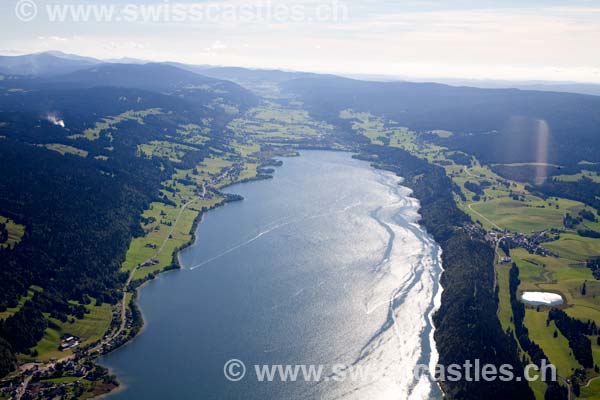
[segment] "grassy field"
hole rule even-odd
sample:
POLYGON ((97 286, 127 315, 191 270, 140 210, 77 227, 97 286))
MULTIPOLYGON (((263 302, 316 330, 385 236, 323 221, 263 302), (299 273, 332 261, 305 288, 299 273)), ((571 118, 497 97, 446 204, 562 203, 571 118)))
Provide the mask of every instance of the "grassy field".
POLYGON ((531 196, 526 196, 526 201, 518 201, 511 198, 498 198, 491 200, 472 204, 471 208, 502 228, 515 232, 530 233, 535 230, 541 230, 562 227, 563 219, 564 214, 573 208, 582 206, 580 203, 567 200, 554 201, 552 206, 538 198, 531 196))
POLYGON ((78 139, 83 138, 92 141, 99 139, 102 133, 109 130, 116 129, 116 126, 122 122, 127 121, 135 121, 139 124, 144 125, 144 118, 153 115, 157 115, 161 113, 161 109, 146 109, 148 110, 136 111, 128 111, 117 116, 104 118, 100 121, 96 123, 94 127, 86 129, 82 133, 69 136, 70 139, 78 139))
POLYGON ((524 184, 508 180, 499 176, 488 167, 480 165, 477 161, 470 167, 461 166, 453 164, 446 165, 449 161, 443 153, 450 154, 444 148, 429 149, 427 153, 429 161, 436 162, 443 161, 447 173, 462 190, 467 199, 467 202, 459 201, 459 207, 469 214, 473 220, 480 221, 487 230, 495 229, 507 229, 514 232, 530 233, 535 230, 554 228, 561 228, 563 224, 563 216, 568 212, 575 214, 585 207, 582 203, 565 199, 552 198, 544 200, 527 192, 524 184), (487 184, 479 200, 474 199, 475 194, 468 190, 465 186, 466 181, 479 184, 487 184))
POLYGON ((600 283, 594 279, 590 270, 584 266, 576 265, 565 259, 561 258, 544 257, 528 254, 524 249, 515 249, 510 251, 513 259, 519 265, 521 281, 520 290, 540 290, 560 293, 565 299, 568 306, 564 311, 569 315, 584 321, 593 320, 600 325, 600 283), (582 295, 582 286, 586 281, 586 294, 582 295))
POLYGON ((250 110, 241 118, 231 121, 228 127, 237 137, 248 137, 255 143, 292 143, 306 140, 307 138, 314 139, 322 137, 327 133, 333 130, 333 126, 323 122, 314 120, 306 111, 297 106, 292 105, 284 106, 271 102, 266 102, 261 105, 250 110))
MULTIPOLYGON (((515 330, 512 310, 510 302, 509 285, 509 265, 496 265, 497 281, 499 288, 499 296, 498 317, 505 332, 508 328, 513 332, 515 330)), ((546 388, 546 384, 540 381, 530 382, 530 386, 534 392, 536 400, 543 400, 546 388)), ((525 354, 516 338, 515 339, 519 352, 519 356, 525 354)))
POLYGON ((164 158, 176 163, 180 162, 184 155, 188 152, 197 151, 197 149, 189 146, 165 141, 152 141, 138 146, 139 153, 149 158, 155 157, 164 158))
POLYGON ((386 131, 383 120, 379 118, 374 118, 370 117, 364 118, 364 114, 362 114, 358 118, 353 119, 352 125, 353 129, 366 137, 370 139, 372 144, 380 145, 384 145, 384 138, 389 138, 389 132, 386 131))
POLYGON ((566 289, 566 286, 562 287, 560 285, 570 281, 574 281, 580 284, 585 280, 594 280, 591 270, 583 266, 573 264, 568 259, 549 257, 544 257, 537 255, 529 254, 525 249, 511 249, 511 255, 513 259, 519 267, 521 274, 521 289, 525 290, 536 289, 548 289, 550 285, 558 285, 554 291, 561 291, 560 289, 566 289))
MULTIPOLYGON (((593 320, 600 324, 600 282, 594 280, 590 270, 580 265, 574 265, 567 260, 529 254, 525 249, 511 249, 511 256, 519 268, 521 283, 519 287, 519 292, 527 290, 539 290, 559 293, 565 298, 566 304, 565 312, 571 316, 584 321, 593 320), (582 295, 581 288, 586 281, 586 294, 582 295)), ((568 377, 579 364, 573 356, 572 351, 566 339, 556 328, 553 321, 546 327, 548 308, 541 307, 540 312, 533 308, 527 308, 524 323, 528 329, 530 338, 540 346, 553 364, 557 367, 558 372, 561 377, 568 377), (553 337, 556 331, 557 338, 553 337)), ((496 265, 499 290, 499 302, 498 315, 504 331, 509 328, 514 330, 510 305, 508 278, 509 265, 496 265)), ((534 391, 537 399, 544 399, 545 384, 533 381, 530 385, 534 391)), ((600 349, 596 349, 595 338, 591 338, 594 345, 594 359, 600 361, 600 349)))
POLYGON ((556 252, 562 257, 574 260, 584 260, 592 257, 596 257, 600 256, 600 239, 582 237, 576 234, 566 233, 561 235, 561 238, 557 241, 544 244, 547 248, 556 252))
POLYGON ((35 357, 21 356, 21 361, 26 362, 36 360, 48 361, 52 358, 58 359, 72 354, 72 350, 59 351, 60 339, 62 335, 69 334, 77 336, 83 339, 82 346, 101 339, 111 325, 113 307, 109 304, 104 304, 100 306, 95 306, 93 299, 91 304, 85 306, 89 313, 85 315, 84 319, 80 320, 70 317, 70 320, 65 323, 47 316, 48 320, 55 324, 59 328, 47 328, 42 339, 35 348, 39 354, 35 357))
POLYGON ((477 212, 484 215, 490 221, 502 228, 506 228, 512 231, 523 232, 528 233, 534 230, 541 229, 545 229, 562 224, 562 215, 558 212, 549 213, 542 209, 534 209, 529 207, 525 204, 508 199, 495 199, 490 201, 473 204, 471 208, 477 212))
MULTIPOLYGON (((512 231, 529 233, 533 230, 561 227, 564 214, 584 206, 580 203, 563 199, 551 201, 545 201, 526 192, 523 184, 509 181, 499 176, 488 167, 480 165, 477 161, 470 167, 458 165, 447 157, 455 152, 430 143, 419 143, 415 133, 406 128, 393 126, 390 122, 386 125, 383 120, 366 113, 357 113, 346 109, 339 115, 343 118, 352 120, 354 130, 370 139, 373 144, 383 145, 385 141, 389 141, 389 146, 402 148, 428 160, 443 166, 448 174, 461 189, 467 199, 466 203, 459 201, 459 206, 475 220, 479 220, 488 231, 493 228, 508 229, 512 231), (468 182, 488 185, 484 189, 480 200, 474 200, 474 194, 464 186, 468 182), (514 199, 513 195, 518 195, 518 199, 514 199)), ((433 134, 446 136, 450 133, 436 130, 433 134)))
MULTIPOLYGON (((566 311, 569 315, 585 321, 589 319, 600 323, 600 300, 596 300, 600 290, 598 282, 593 278, 590 270, 580 265, 575 265, 574 261, 600 255, 600 240, 581 237, 573 233, 563 233, 558 241, 542 244, 546 248, 560 254, 561 258, 535 256, 522 249, 511 249, 512 258, 519 265, 521 282, 520 290, 541 290, 559 293, 564 297, 568 305, 566 311), (587 281, 587 293, 584 297, 581 293, 582 284, 587 281)), ((519 201, 508 197, 501 197, 472 204, 470 209, 466 209, 474 219, 479 219, 488 230, 492 226, 486 219, 502 228, 508 229, 512 231, 528 233, 537 229, 561 228, 563 216, 567 213, 575 214, 585 207, 580 203, 564 199, 549 199, 545 201, 525 193, 519 201)), ((507 295, 502 293, 502 284, 503 276, 499 273, 499 279, 501 286, 499 315, 504 326, 507 325, 503 302, 507 295)), ((469 177, 485 175, 487 179, 494 178, 479 170, 470 169, 469 177)), ((485 193, 490 197, 503 195, 504 188, 499 193, 486 188, 485 193)), ((516 192, 524 189, 512 182, 510 188, 516 192)), ((592 229, 596 229, 596 223, 586 222, 592 229)), ((542 334, 535 328, 531 335, 542 334)), ((459 176, 464 179, 464 171, 459 176)))
POLYGON ((5 319, 13 315, 21 309, 26 302, 32 299, 36 291, 42 291, 43 289, 36 286, 32 286, 28 291, 27 295, 21 297, 16 307, 7 308, 7 310, 3 312, 0 312, 0 320, 5 319))
MULTIPOLYGON (((139 266, 134 273, 133 280, 143 279, 162 270, 172 264, 174 254, 192 239, 192 227, 199 214, 224 202, 224 197, 213 192, 230 184, 257 176, 258 164, 247 157, 261 149, 257 144, 233 141, 234 154, 211 148, 212 154, 193 169, 177 169, 171 178, 163 183, 162 194, 175 204, 175 206, 155 201, 143 214, 145 235, 132 240, 122 267, 123 271, 130 271, 139 266), (183 204, 187 205, 182 212, 183 204)), ((164 142, 142 145, 142 152, 172 159, 180 158, 187 152, 196 150, 185 146, 164 142)))
POLYGON ((239 154, 243 157, 247 157, 254 154, 259 152, 261 148, 259 144, 255 143, 243 143, 236 140, 234 140, 233 142, 232 140, 232 145, 235 152, 239 154))
MULTIPOLYGON (((521 283, 519 290, 539 290, 560 293, 566 301, 564 311, 570 316, 583 321, 594 320, 596 324, 600 324, 600 283, 594 279, 589 269, 583 266, 574 264, 569 260, 562 258, 544 257, 530 254, 523 249, 512 249, 511 254, 513 259, 519 267, 521 283), (585 295, 582 291, 584 281, 586 285, 585 295)), ((540 345, 552 363, 556 365, 561 376, 565 377, 569 375, 573 368, 579 368, 578 362, 574 358, 568 342, 556 328, 553 321, 546 327, 547 311, 543 306, 540 312, 529 308, 526 312, 525 324, 529 330, 530 338, 540 345), (557 337, 553 338, 556 330, 557 337)), ((582 391, 584 398, 600 398, 600 392, 594 393, 592 389, 598 388, 599 384, 594 382, 588 390, 582 391)), ((596 339, 592 337, 594 359, 596 363, 600 363, 600 349, 596 344, 596 339)))
POLYGON ((461 187, 463 192, 467 198, 467 202, 462 203, 461 208, 475 220, 481 221, 486 229, 496 228, 507 229, 514 232, 529 233, 534 230, 538 230, 562 227, 563 217, 566 212, 576 213, 585 206, 581 203, 565 199, 550 199, 544 200, 527 192, 523 184, 507 180, 499 176, 486 166, 476 164, 470 168, 450 166, 446 166, 447 173, 451 176, 454 182, 461 187), (475 194, 466 189, 464 184, 468 181, 479 184, 487 183, 479 200, 474 199, 475 194))
POLYGON ((547 388, 547 386, 544 382, 538 381, 532 381, 534 382, 529 382, 529 385, 533 391, 536 400, 544 400, 545 396, 545 392, 547 388))
MULTIPOLYGON (((511 253, 513 261, 519 268, 521 284, 521 289, 526 290, 528 289, 535 290, 542 288, 538 285, 547 283, 552 284, 556 281, 554 274, 555 269, 551 267, 554 265, 553 259, 550 259, 531 255, 523 249, 512 249, 511 253)), ((556 267, 559 268, 565 268, 562 263, 556 267)))
POLYGON ((88 152, 86 151, 72 146, 61 144, 54 143, 50 144, 46 144, 42 146, 48 149, 60 153, 61 155, 70 154, 82 157, 84 158, 88 156, 88 152))
POLYGON ((163 203, 155 202, 150 204, 150 208, 143 213, 143 218, 153 218, 157 221, 146 224, 141 224, 146 233, 143 237, 139 237, 132 240, 122 267, 123 271, 131 271, 134 267, 155 256, 158 248, 168 236, 169 226, 166 224, 171 224, 175 221, 178 211, 178 207, 169 206, 163 203))
POLYGON ((189 137, 198 136, 204 139, 209 139, 203 135, 210 134, 210 130, 209 125, 211 121, 207 120, 203 122, 204 126, 201 126, 197 124, 193 124, 179 125, 177 132, 180 136, 189 137))
POLYGON ((172 263, 172 257, 178 248, 188 242, 191 238, 191 231, 193 223, 199 213, 198 209, 195 209, 191 206, 199 204, 193 203, 184 210, 176 224, 175 220, 181 208, 176 208, 159 203, 153 203, 153 207, 158 208, 166 212, 166 216, 162 217, 162 221, 173 225, 157 225, 158 230, 153 230, 143 237, 134 239, 127 254, 126 261, 122 267, 126 270, 140 264, 149 259, 153 258, 156 260, 156 264, 138 268, 134 274, 133 279, 142 279, 151 273, 156 273, 172 263), (147 248, 148 243, 158 248, 147 248), (158 253, 162 245, 162 251, 158 253))
POLYGON ((252 115, 255 119, 267 121, 280 122, 287 124, 301 124, 312 119, 311 118, 307 111, 299 108, 285 108, 273 102, 268 102, 265 106, 256 108, 252 115))
POLYGON ((71 383, 75 382, 83 378, 78 377, 70 376, 66 376, 64 377, 40 380, 43 382, 46 382, 58 384, 71 383))
POLYGON ((594 379, 596 380, 592 381, 589 387, 585 387, 581 388, 581 393, 580 397, 577 398, 581 399, 592 400, 596 400, 600 399, 600 379, 594 379))
POLYGON ((581 172, 577 174, 567 175, 560 175, 556 176, 556 179, 559 180, 567 182, 573 182, 581 180, 584 177, 588 178, 597 183, 599 183, 600 181, 600 175, 593 171, 583 170, 581 172))
POLYGON ((509 285, 509 270, 510 266, 506 265, 496 265, 497 281, 499 288, 499 299, 498 314, 503 330, 505 331, 509 329, 514 332, 514 324, 512 320, 513 315, 510 302, 509 285))
POLYGON ((223 168, 231 167, 233 164, 233 162, 221 156, 221 157, 213 155, 202 162, 198 167, 199 173, 204 176, 212 174, 216 174, 222 171, 223 168))
POLYGON ((201 123, 202 125, 195 124, 179 125, 177 133, 183 137, 185 142, 192 144, 199 145, 203 145, 210 141, 210 137, 209 137, 211 130, 210 125, 212 120, 208 119, 204 119, 201 123))
MULTIPOLYGON (((351 120, 353 129, 356 133, 364 136, 370 139, 372 144, 383 145, 387 142, 390 147, 396 147, 413 152, 424 149, 417 146, 415 142, 417 138, 416 134, 405 127, 398 126, 395 124, 390 124, 386 125, 384 119, 365 112, 356 112, 352 110, 343 110, 340 114, 340 118, 351 120)), ((420 152, 421 157, 424 153, 420 152)))
POLYGON ((581 366, 574 357, 571 351, 567 339, 559 332, 553 320, 547 327, 546 324, 548 313, 547 309, 543 311, 527 308, 524 322, 529 331, 530 339, 540 346, 548 357, 550 362, 556 366, 559 376, 564 377, 570 376, 576 368, 581 368, 581 366), (555 332, 557 335, 556 339, 554 336, 555 332))
POLYGON ((18 224, 10 219, 6 217, 0 216, 0 224, 4 224, 8 232, 8 239, 5 243, 1 243, 0 246, 2 248, 6 248, 8 247, 13 248, 15 244, 19 243, 23 236, 25 232, 25 226, 18 224))

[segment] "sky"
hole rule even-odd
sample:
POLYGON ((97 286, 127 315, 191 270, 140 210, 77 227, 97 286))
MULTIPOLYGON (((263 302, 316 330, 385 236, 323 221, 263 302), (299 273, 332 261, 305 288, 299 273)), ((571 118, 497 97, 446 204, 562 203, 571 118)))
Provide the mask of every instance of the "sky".
POLYGON ((353 0, 293 1, 217 0, 2 0, 0 7, 0 54, 11 55, 54 50, 106 59, 129 57, 155 61, 176 61, 195 64, 228 65, 348 74, 381 75, 418 79, 473 79, 566 81, 600 83, 600 0, 554 1, 529 0, 515 1, 465 0, 421 1, 353 0))

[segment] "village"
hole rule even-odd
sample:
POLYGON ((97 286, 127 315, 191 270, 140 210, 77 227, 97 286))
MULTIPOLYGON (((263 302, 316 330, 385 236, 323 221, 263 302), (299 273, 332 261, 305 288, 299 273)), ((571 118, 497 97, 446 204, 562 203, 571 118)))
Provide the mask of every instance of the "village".
MULTIPOLYGON (((529 235, 522 233, 511 233, 507 231, 502 232, 495 230, 490 232, 486 235, 486 239, 492 244, 501 247, 501 241, 508 249, 517 248, 522 248, 528 251, 529 253, 545 257, 553 257, 558 258, 560 255, 553 252, 542 246, 543 243, 550 242, 560 239, 560 233, 565 231, 554 229, 549 230, 540 230, 534 231, 529 235)), ((501 263, 511 263, 512 261, 509 256, 506 256, 501 259, 501 263)))
MULTIPOLYGON (((543 243, 551 242, 560 239, 560 234, 564 232, 564 229, 537 230, 528 235, 522 232, 512 233, 507 230, 492 229, 491 231, 486 233, 484 229, 481 225, 475 223, 471 223, 464 226, 465 231, 472 237, 483 234, 486 240, 493 246, 507 249, 522 248, 530 253, 544 257, 550 257, 559 258, 560 255, 542 246, 543 243)), ((503 255, 498 261, 503 264, 510 264, 514 260, 507 254, 503 255)))

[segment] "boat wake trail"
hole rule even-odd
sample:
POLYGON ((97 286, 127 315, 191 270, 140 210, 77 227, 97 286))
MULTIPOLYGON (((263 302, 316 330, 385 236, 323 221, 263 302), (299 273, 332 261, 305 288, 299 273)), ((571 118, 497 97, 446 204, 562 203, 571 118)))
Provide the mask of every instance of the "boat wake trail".
MULTIPOLYGON (((290 222, 280 223, 276 224, 267 228, 248 240, 236 245, 217 255, 189 268, 190 270, 194 270, 212 262, 245 246, 276 230, 299 221, 288 221, 290 222)), ((287 216, 284 220, 288 218, 287 216)))
POLYGON ((243 247, 248 245, 266 235, 273 232, 293 224, 301 223, 311 219, 315 219, 325 217, 325 216, 337 213, 345 213, 361 205, 361 201, 348 205, 336 211, 305 216, 290 220, 291 216, 285 217, 271 224, 251 238, 228 249, 219 254, 189 268, 189 270, 195 270, 227 255, 243 247), (288 221, 286 222, 279 222, 281 221, 288 221))

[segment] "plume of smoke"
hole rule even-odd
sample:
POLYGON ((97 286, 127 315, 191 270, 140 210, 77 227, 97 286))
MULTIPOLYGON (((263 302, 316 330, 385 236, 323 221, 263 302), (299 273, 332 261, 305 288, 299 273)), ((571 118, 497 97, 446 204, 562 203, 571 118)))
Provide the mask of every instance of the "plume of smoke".
POLYGON ((46 119, 53 124, 59 126, 63 128, 65 128, 65 125, 64 120, 58 118, 56 114, 54 113, 49 113, 46 115, 46 119))

